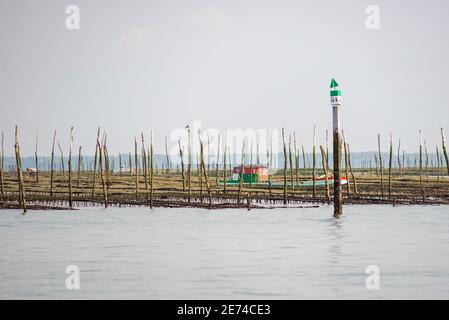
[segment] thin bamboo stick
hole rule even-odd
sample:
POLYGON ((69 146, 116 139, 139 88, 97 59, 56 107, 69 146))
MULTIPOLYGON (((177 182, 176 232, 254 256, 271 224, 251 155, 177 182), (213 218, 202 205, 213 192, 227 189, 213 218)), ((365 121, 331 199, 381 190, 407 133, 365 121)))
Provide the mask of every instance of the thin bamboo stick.
POLYGON ((442 146, 443 155, 444 155, 446 163, 448 175, 449 175, 449 159, 445 143, 445 137, 443 128, 441 128, 442 146))
POLYGON ((245 142, 245 139, 243 139, 242 148, 241 162, 239 176, 240 176, 239 181, 239 185, 237 199, 238 204, 240 204, 241 198, 241 194, 243 182, 244 163, 245 142))
MULTIPOLYGON (((97 144, 96 142, 96 146, 94 158, 93 169, 92 188, 92 194, 91 192, 92 198, 95 194, 95 188, 96 170, 97 165, 98 149, 98 142, 97 144)), ((99 141, 100 133, 100 127, 97 128, 97 133, 96 140, 97 142, 99 141)))
POLYGON ((392 167, 393 151, 393 147, 392 136, 390 132, 390 139, 389 158, 389 172, 388 191, 388 195, 389 199, 391 199, 392 189, 392 167))
POLYGON ((183 151, 181 145, 180 139, 178 139, 179 151, 179 155, 181 163, 181 172, 182 184, 183 192, 185 192, 185 173, 183 157, 183 151))
POLYGON ((54 132, 52 145, 51 160, 51 169, 50 178, 50 196, 52 199, 53 195, 53 191, 54 173, 54 160, 55 144, 55 140, 57 132, 56 129, 54 132))
POLYGON ((138 197, 138 184, 139 184, 138 180, 139 172, 138 167, 139 169, 138 159, 137 144, 137 140, 135 137, 135 194, 136 200, 138 197))
POLYGON ((36 176, 36 181, 38 184, 39 180, 39 171, 38 154, 38 134, 36 130, 36 135, 35 152, 35 160, 36 176))
POLYGON ((420 187, 423 201, 425 201, 425 192, 423 184, 423 176, 422 178, 423 172, 423 157, 422 135, 421 130, 419 130, 419 164, 420 182, 420 187))
POLYGON ((312 190, 313 196, 315 199, 316 193, 316 126, 314 126, 313 135, 313 141, 312 160, 312 190))
POLYGON ((288 171, 287 162, 287 152, 286 148, 285 135, 284 128, 282 128, 282 140, 283 144, 284 160, 284 165, 283 176, 284 180, 283 191, 283 204, 286 205, 287 203, 287 169, 288 171))
POLYGON ((71 127, 70 132, 69 148, 68 161, 68 179, 69 199, 69 207, 72 208, 73 208, 73 204, 72 185, 72 180, 71 176, 72 170, 72 154, 73 134, 73 127, 71 127))
POLYGON ((18 135, 18 128, 19 127, 15 126, 15 149, 16 161, 18 178, 19 190, 19 205, 21 205, 23 210, 23 214, 27 213, 26 200, 25 189, 24 185, 22 169, 22 166, 20 154, 20 149, 18 135))
POLYGON ((294 186, 293 167, 293 158, 291 146, 292 140, 292 136, 290 133, 289 138, 289 157, 290 173, 291 187, 293 190, 294 186))
POLYGON ((219 183, 219 168, 220 150, 220 141, 221 135, 219 132, 218 139, 217 151, 216 164, 216 171, 215 175, 216 177, 216 184, 218 187, 219 183))
POLYGON ((82 158, 81 153, 82 147, 80 146, 79 145, 78 161, 77 178, 77 188, 79 188, 80 184, 80 179, 81 175, 80 171, 81 171, 82 158))
POLYGON ((103 195, 104 205, 106 209, 108 206, 108 197, 105 179, 103 172, 103 151, 98 137, 97 142, 99 158, 99 171, 102 185, 103 195))
POLYGON ((154 181, 154 161, 153 142, 153 132, 151 129, 150 136, 150 207, 152 210, 153 206, 153 199, 154 181))
POLYGON ((322 165, 325 177, 326 198, 329 205, 331 201, 330 195, 330 192, 328 180, 328 176, 327 157, 326 152, 323 146, 321 145, 320 144, 320 148, 322 160, 322 165))
POLYGON ((380 134, 378 134, 378 156, 380 172, 381 188, 381 193, 382 197, 384 195, 383 180, 383 164, 381 152, 381 145, 380 134))

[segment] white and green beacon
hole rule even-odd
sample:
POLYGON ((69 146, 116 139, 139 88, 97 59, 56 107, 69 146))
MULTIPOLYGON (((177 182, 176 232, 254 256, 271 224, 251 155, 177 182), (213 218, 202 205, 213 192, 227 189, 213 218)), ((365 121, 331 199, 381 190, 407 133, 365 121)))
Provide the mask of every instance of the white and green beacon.
POLYGON ((338 89, 339 86, 335 79, 333 79, 331 80, 330 91, 330 99, 331 105, 341 105, 341 90, 338 89))

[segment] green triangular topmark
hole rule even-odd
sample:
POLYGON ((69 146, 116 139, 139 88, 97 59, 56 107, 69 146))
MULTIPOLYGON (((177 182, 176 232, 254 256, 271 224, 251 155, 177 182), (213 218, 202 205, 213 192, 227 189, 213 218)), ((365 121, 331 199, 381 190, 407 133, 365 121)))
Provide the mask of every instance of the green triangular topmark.
POLYGON ((330 83, 330 88, 334 88, 338 86, 339 86, 337 82, 332 78, 331 85, 330 83))

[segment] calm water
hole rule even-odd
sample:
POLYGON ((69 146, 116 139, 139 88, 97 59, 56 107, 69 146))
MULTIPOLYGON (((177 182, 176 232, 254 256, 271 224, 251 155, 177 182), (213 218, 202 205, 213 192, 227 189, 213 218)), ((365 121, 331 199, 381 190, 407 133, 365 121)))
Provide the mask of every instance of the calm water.
POLYGON ((354 298, 358 299, 423 298, 449 298, 449 207, 434 207, 346 206, 344 217, 338 220, 331 217, 331 207, 324 206, 310 209, 240 210, 214 211, 187 209, 112 208, 106 210, 101 208, 81 209, 75 212, 60 211, 34 212, 24 216, 18 211, 0 211, 0 298, 37 298, 88 299, 92 298, 205 299, 255 299, 354 298), (67 290, 65 267, 71 263, 80 267, 80 290, 67 290), (367 265, 377 265, 380 269, 380 290, 368 290, 365 285, 367 265))

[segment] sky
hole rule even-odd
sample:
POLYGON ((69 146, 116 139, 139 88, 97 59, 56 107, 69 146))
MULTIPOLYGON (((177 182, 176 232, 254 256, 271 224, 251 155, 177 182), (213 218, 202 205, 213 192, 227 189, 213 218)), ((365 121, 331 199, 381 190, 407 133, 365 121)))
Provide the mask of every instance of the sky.
POLYGON ((417 152, 420 128, 430 150, 441 143, 440 126, 449 131, 449 110, 447 106, 449 40, 449 2, 445 0, 425 1, 379 1, 343 0, 339 1, 235 0, 168 0, 161 1, 89 0, 1 0, 0 5, 0 130, 5 131, 5 154, 12 155, 14 126, 18 124, 22 155, 34 154, 36 131, 39 138, 39 153, 50 154, 53 130, 64 149, 68 149, 70 127, 74 126, 74 148, 82 144, 85 153, 93 154, 98 125, 107 132, 110 153, 132 151, 135 138, 144 132, 147 140, 153 129, 156 152, 164 152, 164 137, 169 137, 170 148, 174 148, 173 131, 199 120, 203 129, 285 129, 288 134, 296 131, 297 143, 311 149, 315 124, 318 145, 325 142, 325 129, 332 129, 332 115, 329 100, 330 78, 336 78, 342 91, 341 124, 353 152, 377 150, 377 133, 382 135, 382 147, 386 151, 390 132, 396 148, 398 138, 407 152, 417 152), (80 30, 69 30, 66 26, 68 4, 78 6, 80 14, 80 30), (370 14, 365 11, 370 4, 379 7, 379 29, 369 29, 366 24, 370 14))

